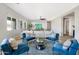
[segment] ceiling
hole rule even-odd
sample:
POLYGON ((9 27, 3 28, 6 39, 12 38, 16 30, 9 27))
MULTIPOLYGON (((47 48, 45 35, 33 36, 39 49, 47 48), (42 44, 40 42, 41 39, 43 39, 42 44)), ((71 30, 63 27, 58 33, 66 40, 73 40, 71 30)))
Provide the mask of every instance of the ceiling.
POLYGON ((51 20, 65 13, 79 5, 79 4, 75 3, 7 3, 6 5, 15 11, 22 15, 28 19, 33 20, 39 20, 40 18, 40 16, 47 19, 47 20, 51 20))

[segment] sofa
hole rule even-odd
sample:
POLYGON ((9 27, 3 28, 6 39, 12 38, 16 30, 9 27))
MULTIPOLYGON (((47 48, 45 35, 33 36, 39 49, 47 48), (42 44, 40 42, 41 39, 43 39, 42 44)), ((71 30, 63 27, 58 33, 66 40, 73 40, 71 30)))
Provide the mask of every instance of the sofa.
POLYGON ((28 54, 29 48, 26 44, 22 43, 18 45, 18 49, 14 50, 12 48, 10 45, 10 44, 7 38, 5 39, 4 39, 0 46, 1 47, 1 51, 3 51, 4 55, 18 55, 22 54, 26 52, 26 54, 28 54))
POLYGON ((72 39, 74 40, 70 40, 71 42, 70 46, 66 49, 63 48, 63 44, 62 44, 59 42, 57 42, 53 45, 52 50, 53 54, 64 55, 76 55, 78 48, 78 43, 76 39, 72 39))

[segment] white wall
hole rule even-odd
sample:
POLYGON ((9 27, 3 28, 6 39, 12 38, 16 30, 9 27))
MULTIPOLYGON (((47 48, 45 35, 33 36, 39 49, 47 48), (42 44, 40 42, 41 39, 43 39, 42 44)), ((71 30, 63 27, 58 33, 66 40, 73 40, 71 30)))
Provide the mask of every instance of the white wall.
POLYGON ((69 35, 72 36, 73 36, 73 25, 75 25, 75 21, 74 16, 70 17, 69 18, 69 35))
POLYGON ((68 23, 69 23, 69 19, 68 18, 66 18, 62 20, 63 21, 63 24, 62 25, 65 25, 63 26, 63 34, 66 34, 66 30, 69 32, 69 24, 68 23), (67 23, 68 22, 68 23, 67 23))
MULTIPOLYGON (((17 26, 17 30, 15 30, 8 32, 7 29, 7 16, 13 17, 16 18, 16 21, 21 20, 25 20, 25 18, 14 11, 3 4, 0 4, 0 43, 3 39, 3 38, 7 36, 8 35, 12 36, 18 33, 18 35, 21 31, 21 29, 18 29, 18 25, 17 26)), ((18 24, 18 22, 16 23, 18 24)))
POLYGON ((52 21, 52 26, 51 24, 52 28, 51 26, 53 32, 54 31, 55 33, 59 33, 61 37, 63 33, 63 29, 62 31, 63 27, 63 24, 62 26, 63 22, 62 20, 64 19, 62 17, 58 17, 60 18, 57 18, 53 20, 52 21))
POLYGON ((79 43, 79 8, 78 6, 75 10, 75 37, 79 43))

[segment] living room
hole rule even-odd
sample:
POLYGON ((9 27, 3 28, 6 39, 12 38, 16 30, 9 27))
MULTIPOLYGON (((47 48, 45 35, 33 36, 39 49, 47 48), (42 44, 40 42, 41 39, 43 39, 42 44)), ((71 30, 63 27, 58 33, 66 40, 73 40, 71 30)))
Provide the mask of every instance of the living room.
POLYGON ((78 18, 79 10, 79 4, 77 3, 75 4, 74 2, 73 4, 69 3, 64 4, 60 3, 45 3, 47 4, 43 3, 35 3, 37 4, 33 3, 0 3, 0 21, 1 19, 0 24, 0 42, 1 55, 23 55, 21 54, 28 55, 75 55, 77 54, 78 56, 79 52, 78 50, 79 46, 78 44, 79 42, 79 38, 78 40, 79 36, 78 37, 79 32, 78 30, 79 28, 79 24, 78 26, 79 22, 78 23, 79 16, 78 18), (12 50, 11 50, 9 46, 9 48, 4 46, 4 44, 5 40, 7 44, 7 42, 9 42, 8 44, 10 43, 12 47, 11 46, 12 50), (72 45, 71 41, 72 43, 73 40, 75 42, 74 46, 75 44, 75 50, 72 48, 69 47, 72 45), (8 49, 12 51, 7 51, 8 49), (71 49, 69 50, 64 50, 66 49, 71 49), (21 43, 20 45, 20 41, 22 41, 21 43), (6 41, 7 39, 9 41, 6 41), (19 45, 18 46, 18 47, 15 46, 19 45), (73 50, 74 52, 74 53, 72 52, 73 50), (59 48, 61 47, 62 49, 59 48), (61 8, 58 8, 59 7, 61 8), (65 46, 66 45, 68 46, 65 46))

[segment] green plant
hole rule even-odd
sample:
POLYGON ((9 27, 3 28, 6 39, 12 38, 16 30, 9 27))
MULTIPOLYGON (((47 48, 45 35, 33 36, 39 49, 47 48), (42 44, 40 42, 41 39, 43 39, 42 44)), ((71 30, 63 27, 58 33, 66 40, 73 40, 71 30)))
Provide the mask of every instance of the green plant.
POLYGON ((32 26, 31 22, 28 22, 27 25, 28 30, 31 30, 32 26))

